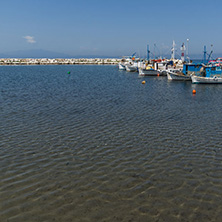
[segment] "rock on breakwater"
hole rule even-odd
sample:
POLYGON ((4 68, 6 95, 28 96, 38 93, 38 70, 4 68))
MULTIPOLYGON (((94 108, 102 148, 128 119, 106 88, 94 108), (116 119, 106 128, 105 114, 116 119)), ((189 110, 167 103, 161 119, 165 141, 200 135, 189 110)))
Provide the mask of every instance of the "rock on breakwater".
POLYGON ((23 59, 25 58, 3 58, 1 59, 0 60, 0 65, 79 65, 90 64, 95 65, 93 64, 100 65, 115 65, 119 63, 121 59, 111 58, 103 58, 105 59, 99 58, 78 58, 80 59, 72 58, 66 59, 56 58, 52 59, 48 58, 38 58, 40 59, 29 58, 23 59))

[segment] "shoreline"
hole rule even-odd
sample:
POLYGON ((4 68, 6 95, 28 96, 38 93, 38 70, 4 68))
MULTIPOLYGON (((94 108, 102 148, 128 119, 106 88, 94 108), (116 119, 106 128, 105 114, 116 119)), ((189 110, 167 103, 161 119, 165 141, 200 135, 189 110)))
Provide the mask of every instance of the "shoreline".
POLYGON ((76 59, 61 59, 57 58, 53 59, 43 58, 36 59, 26 58, 27 59, 21 58, 1 58, 0 61, 0 66, 15 65, 117 65, 121 60, 122 59, 111 58, 107 58, 101 59, 102 58, 97 58, 91 59, 93 58, 88 59, 84 58, 76 59))

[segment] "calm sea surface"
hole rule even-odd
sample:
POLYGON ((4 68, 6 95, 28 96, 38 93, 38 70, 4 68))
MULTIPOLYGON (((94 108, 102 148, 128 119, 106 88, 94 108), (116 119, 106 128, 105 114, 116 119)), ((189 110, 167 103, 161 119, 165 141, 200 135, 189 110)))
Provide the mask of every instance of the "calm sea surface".
POLYGON ((189 82, 169 82, 166 77, 153 77, 139 78, 137 73, 120 72, 116 66, 69 66, 14 66, 0 67, 0 216, 0 222, 71 221, 83 222, 150 221, 202 221, 221 221, 222 199, 222 85, 193 85, 189 82), (197 91, 196 95, 192 95, 193 88, 197 91), (145 79, 147 84, 140 84, 145 79))

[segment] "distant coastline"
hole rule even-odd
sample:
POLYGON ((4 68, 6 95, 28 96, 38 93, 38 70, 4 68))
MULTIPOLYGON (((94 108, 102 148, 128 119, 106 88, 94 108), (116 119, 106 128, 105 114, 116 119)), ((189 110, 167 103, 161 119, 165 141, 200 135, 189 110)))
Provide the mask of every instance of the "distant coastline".
POLYGON ((1 58, 0 61, 0 66, 15 65, 85 65, 91 64, 94 65, 114 65, 118 64, 121 60, 122 59, 112 58, 103 58, 105 59, 99 58, 82 58, 76 59, 72 58, 68 59, 61 59, 57 58, 53 59, 45 58, 37 59, 29 58, 23 59, 25 58, 18 59, 20 58, 1 58))

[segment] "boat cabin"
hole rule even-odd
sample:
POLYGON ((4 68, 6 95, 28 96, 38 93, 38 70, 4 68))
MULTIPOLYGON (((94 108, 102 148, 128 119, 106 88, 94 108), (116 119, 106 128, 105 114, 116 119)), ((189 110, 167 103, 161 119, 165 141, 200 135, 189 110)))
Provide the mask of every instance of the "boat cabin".
POLYGON ((209 66, 205 67, 203 75, 205 77, 212 77, 216 76, 220 77, 222 75, 222 71, 221 66, 209 66))
POLYGON ((184 64, 183 67, 183 73, 186 75, 190 75, 194 73, 196 74, 194 75, 199 75, 200 73, 200 69, 202 68, 202 64, 188 63, 189 64, 184 64))

